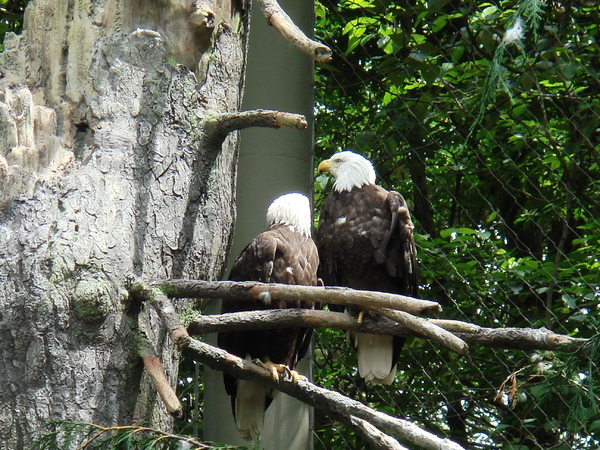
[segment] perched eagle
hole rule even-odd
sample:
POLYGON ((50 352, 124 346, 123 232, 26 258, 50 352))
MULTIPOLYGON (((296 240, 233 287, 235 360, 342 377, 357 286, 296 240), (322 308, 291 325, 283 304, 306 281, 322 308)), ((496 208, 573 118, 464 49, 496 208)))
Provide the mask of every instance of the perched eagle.
MULTIPOLYGON (((349 151, 343 151, 320 163, 317 170, 330 172, 335 179, 332 192, 326 198, 322 206, 319 225, 315 235, 320 259, 319 276, 326 285, 344 286, 356 289, 386 292, 416 297, 418 293, 416 263, 416 249, 413 236, 413 224, 405 201, 401 194, 386 190, 375 184, 375 172, 371 162, 362 156, 349 151)), ((394 380, 397 360, 404 342, 403 338, 381 335, 355 333, 350 335, 358 354, 359 375, 374 384, 391 384, 394 380)), ((350 313, 359 313, 351 308, 350 313)))
MULTIPOLYGON (((293 193, 278 197, 269 207, 267 213, 268 230, 260 234, 247 245, 235 262, 229 277, 232 281, 253 281, 305 285, 317 285, 318 252, 311 236, 311 211, 308 199, 303 194, 293 193)), ((295 328, 282 329, 256 330, 223 332, 218 334, 218 346, 233 354, 252 361, 257 359, 277 377, 277 372, 291 371, 308 350, 313 329, 295 328)), ((231 399, 233 413, 240 435, 247 440, 255 439, 262 430, 265 410, 270 404, 276 392, 257 383, 237 379, 224 373, 225 388, 231 399)), ((272 301, 268 298, 263 301, 223 301, 222 313, 256 310, 292 308, 314 308, 314 304, 303 302, 272 301)))

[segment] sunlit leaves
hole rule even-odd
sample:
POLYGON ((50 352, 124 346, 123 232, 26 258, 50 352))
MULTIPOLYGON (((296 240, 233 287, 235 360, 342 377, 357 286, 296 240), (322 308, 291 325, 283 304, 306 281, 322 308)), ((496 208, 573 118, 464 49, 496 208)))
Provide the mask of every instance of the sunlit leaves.
MULTIPOLYGON (((332 146, 354 149, 373 159, 382 185, 397 189, 412 201, 414 192, 424 187, 432 208, 433 234, 423 234, 424 212, 412 204, 413 218, 417 224, 422 296, 443 302, 445 315, 489 326, 552 326, 556 331, 588 338, 600 331, 600 282, 599 207, 600 89, 597 9, 563 3, 557 8, 539 0, 452 3, 440 0, 414 3, 406 10, 397 2, 377 2, 359 7, 328 9, 327 31, 346 29, 346 35, 330 34, 343 58, 319 69, 316 159, 330 155, 332 146), (520 16, 524 20, 519 44, 499 49, 506 32, 520 16), (356 30, 346 26, 351 21, 357 24, 356 30)), ((463 380, 459 392, 470 397, 471 441, 486 448, 509 446, 547 445, 555 430, 565 439, 590 445, 585 428, 593 422, 585 420, 578 432, 563 420, 570 397, 566 390, 564 400, 531 395, 508 413, 488 400, 510 372, 528 365, 522 353, 476 349, 479 360, 442 365, 433 355, 428 366, 418 370, 410 357, 429 356, 425 346, 413 344, 400 379, 416 391, 417 381, 436 374, 435 380, 463 380), (489 389, 487 397, 470 388, 475 385, 489 389)), ((385 408, 392 404, 416 418, 419 411, 430 411, 430 429, 447 430, 442 402, 408 399, 399 405, 392 394, 379 389, 378 395, 385 408)), ((450 384, 425 382, 433 396, 452 398, 450 384)), ((519 381, 523 393, 542 384, 524 372, 519 381)))

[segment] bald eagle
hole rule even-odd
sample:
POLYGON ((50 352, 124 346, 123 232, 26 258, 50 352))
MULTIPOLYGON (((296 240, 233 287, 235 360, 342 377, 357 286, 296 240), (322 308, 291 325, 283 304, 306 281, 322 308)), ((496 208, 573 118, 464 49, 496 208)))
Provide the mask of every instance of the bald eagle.
MULTIPOLYGON (((322 206, 316 240, 320 259, 319 276, 326 285, 344 286, 356 289, 386 292, 416 297, 418 293, 416 258, 416 249, 413 236, 414 227, 405 201, 401 194, 387 190, 375 184, 375 172, 372 163, 362 156, 349 151, 343 151, 320 163, 317 170, 331 173, 335 179, 332 191, 325 200, 322 206)), ((394 380, 399 353, 404 343, 404 338, 381 335, 355 333, 350 335, 358 354, 359 375, 374 384, 391 384, 394 380)), ((353 314, 359 311, 349 309, 353 314)))
MULTIPOLYGON (((228 280, 234 281, 253 281, 305 285, 317 285, 318 252, 311 236, 311 211, 308 199, 303 194, 293 193, 278 197, 269 207, 267 213, 268 230, 260 234, 247 245, 234 263, 228 280)), ((219 333, 218 338, 219 347, 242 358, 253 360, 257 359, 271 370, 275 378, 278 372, 292 370, 304 356, 309 348, 312 329, 298 328, 282 329, 237 331, 219 333)), ((236 425, 242 437, 247 440, 254 440, 262 431, 265 411, 275 397, 273 390, 256 383, 238 379, 224 373, 224 382, 227 394, 231 396, 231 405, 236 425)), ((268 297, 262 301, 223 301, 222 313, 255 310, 293 308, 314 308, 314 304, 306 302, 271 301, 268 297)))

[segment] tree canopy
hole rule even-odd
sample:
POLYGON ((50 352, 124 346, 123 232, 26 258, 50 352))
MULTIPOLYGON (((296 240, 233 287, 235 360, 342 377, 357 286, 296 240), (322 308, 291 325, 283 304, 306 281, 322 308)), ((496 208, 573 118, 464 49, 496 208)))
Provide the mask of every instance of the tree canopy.
MULTIPOLYGON (((317 161, 343 148, 360 152, 374 160, 381 185, 410 197, 413 215, 417 224, 422 298, 439 301, 445 308, 443 316, 493 327, 547 327, 557 332, 592 339, 599 330, 599 199, 600 54, 596 2, 543 2, 536 0, 486 2, 349 0, 316 2, 316 35, 335 51, 332 63, 318 66, 316 77, 316 153, 317 161)), ((596 339, 577 354, 512 351, 471 348, 470 356, 460 357, 428 342, 414 339, 402 352, 397 381, 390 389, 365 386, 356 374, 352 357, 341 357, 348 345, 338 332, 319 332, 316 382, 350 394, 373 406, 411 420, 471 448, 584 448, 600 439, 595 355, 596 339)), ((320 416, 317 434, 322 448, 354 446, 353 439, 320 416)), ((316 177, 316 204, 329 189, 327 178, 316 177)))

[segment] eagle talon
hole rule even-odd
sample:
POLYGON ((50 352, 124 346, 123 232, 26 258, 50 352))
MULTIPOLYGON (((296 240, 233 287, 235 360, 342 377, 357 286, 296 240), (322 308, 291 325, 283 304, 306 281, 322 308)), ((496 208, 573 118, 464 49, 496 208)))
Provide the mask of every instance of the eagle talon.
POLYGON ((277 364, 270 361, 264 362, 257 358, 251 362, 269 371, 274 382, 279 382, 281 375, 284 375, 284 377, 289 374, 293 377, 291 374, 292 371, 285 365, 281 364, 277 364))
POLYGON ((298 373, 298 372, 294 370, 290 370, 290 375, 292 379, 293 382, 296 383, 300 381, 308 381, 307 377, 298 373))
POLYGON ((365 311, 363 310, 361 310, 358 315, 357 322, 358 320, 358 324, 362 324, 363 323, 363 319, 365 314, 365 311))

